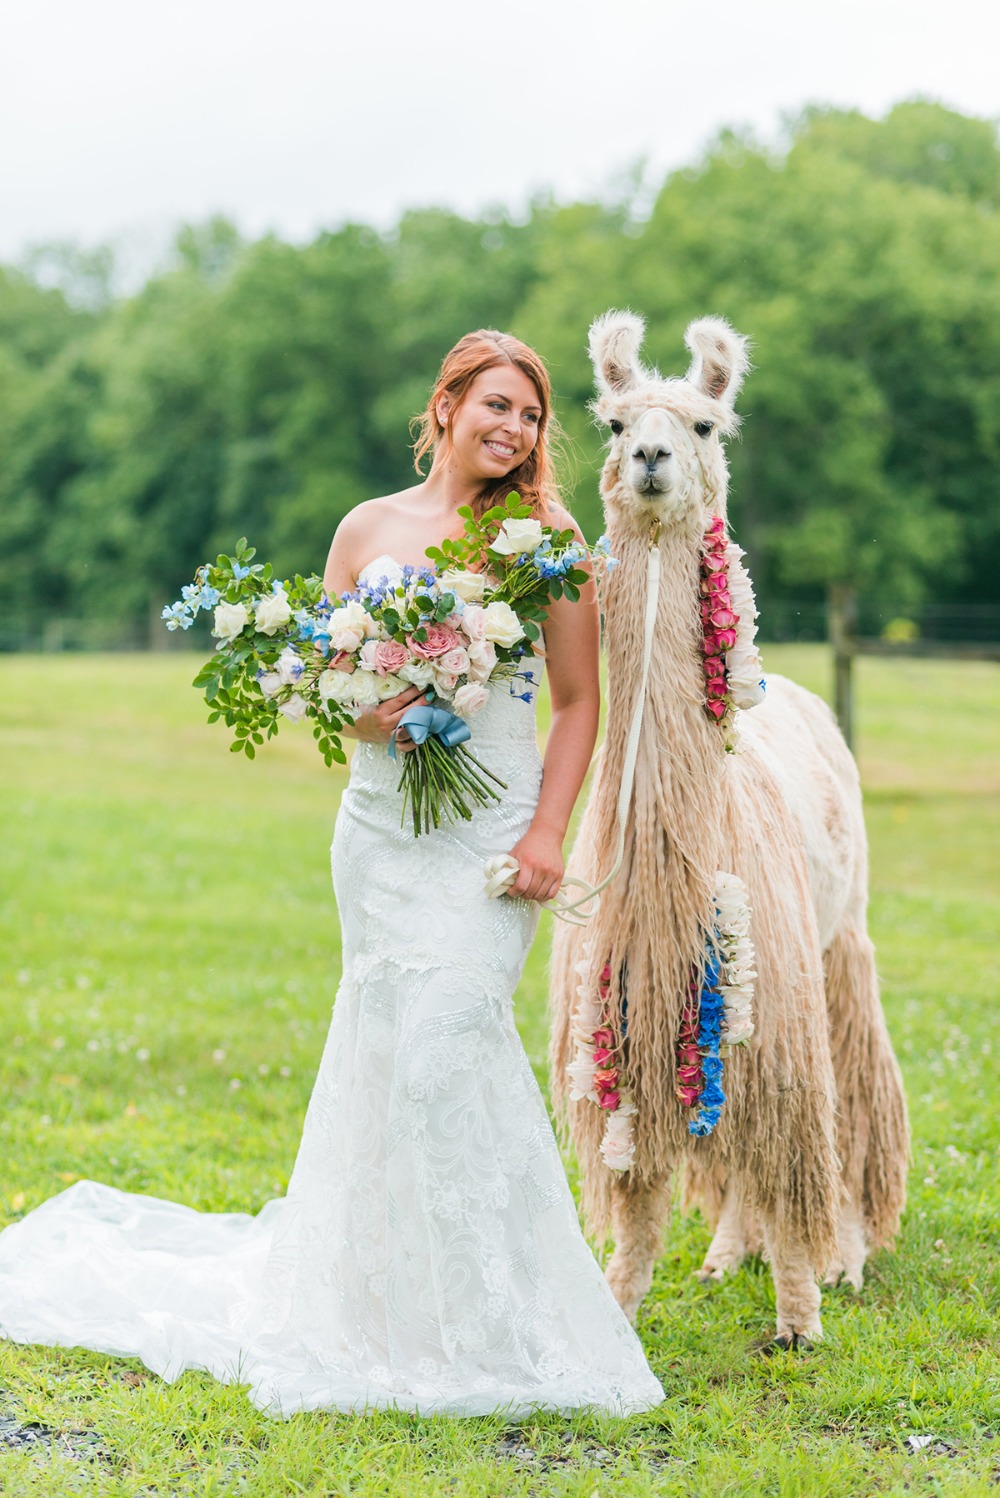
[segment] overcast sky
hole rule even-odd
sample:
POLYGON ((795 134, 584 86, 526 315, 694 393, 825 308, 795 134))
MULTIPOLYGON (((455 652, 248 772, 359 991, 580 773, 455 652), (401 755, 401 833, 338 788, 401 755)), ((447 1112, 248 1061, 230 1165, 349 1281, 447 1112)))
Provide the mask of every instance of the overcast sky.
POLYGON ((783 114, 815 100, 882 113, 895 101, 920 94, 989 118, 1000 116, 1000 3, 986 0, 844 0, 820 5, 807 0, 494 0, 169 0, 6 0, 0 11, 0 258, 13 260, 32 242, 69 237, 88 245, 123 236, 160 244, 177 223, 224 211, 252 235, 271 228, 297 240, 353 217, 386 226, 407 206, 435 203, 471 210, 490 204, 522 205, 532 191, 551 187, 561 199, 597 191, 628 164, 646 155, 655 174, 691 160, 723 124, 749 124, 773 138, 783 114))

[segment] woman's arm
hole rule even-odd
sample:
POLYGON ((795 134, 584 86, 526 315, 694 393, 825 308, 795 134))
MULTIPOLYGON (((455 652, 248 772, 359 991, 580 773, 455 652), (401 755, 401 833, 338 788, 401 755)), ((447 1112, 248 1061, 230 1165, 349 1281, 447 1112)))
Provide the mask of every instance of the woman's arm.
MULTIPOLYGON (((332 600, 356 589, 359 548, 364 548, 366 531, 365 514, 366 507, 363 503, 348 513, 341 522, 332 541, 324 573, 324 589, 332 600)), ((408 687, 403 693, 360 712, 352 725, 347 723, 341 731, 346 736, 363 741, 387 744, 397 728, 396 748, 405 752, 415 747, 405 728, 399 729, 399 721, 407 709, 427 697, 423 688, 408 687)))
MULTIPOLYGON (((587 772, 597 737, 600 703, 599 658, 599 614, 597 592, 589 563, 590 580, 582 587, 579 602, 559 598, 551 604, 544 631, 552 710, 551 727, 545 754, 541 792, 530 828, 512 851, 521 868, 509 894, 545 902, 556 894, 566 869, 562 849, 572 810, 587 772)), ((559 511, 555 521, 563 528, 572 528, 582 542, 581 534, 569 515, 559 511)))

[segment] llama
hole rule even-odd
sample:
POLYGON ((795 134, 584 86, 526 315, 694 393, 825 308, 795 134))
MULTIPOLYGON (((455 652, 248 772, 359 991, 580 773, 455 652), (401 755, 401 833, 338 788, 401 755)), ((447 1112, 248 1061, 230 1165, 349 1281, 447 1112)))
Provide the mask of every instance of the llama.
MULTIPOLYGON (((873 948, 866 931, 867 854, 857 770, 829 710, 819 699, 783 678, 769 678, 764 702, 751 713, 706 701, 706 649, 704 609, 706 573, 724 553, 728 474, 721 439, 737 429, 734 400, 747 366, 746 341, 720 318, 692 322, 684 339, 693 358, 686 377, 665 379, 638 363, 645 324, 631 313, 609 312, 592 326, 590 344, 599 393, 594 413, 613 433, 601 481, 611 553, 619 564, 605 573, 605 640, 609 663, 607 731, 570 863, 571 873, 594 884, 611 865, 618 834, 618 796, 639 677, 649 548, 659 546, 660 579, 653 643, 622 868, 588 927, 559 925, 553 951, 551 1062, 554 1094, 582 1162, 584 1218, 593 1235, 615 1238, 606 1278, 630 1320, 648 1291, 669 1213, 673 1178, 683 1171, 686 1198, 700 1200, 715 1231, 700 1275, 718 1279, 761 1248, 769 1256, 776 1292, 778 1345, 806 1345, 821 1337, 819 1277, 859 1285, 868 1248, 892 1243, 904 1201, 909 1142, 902 1082, 881 1011, 873 948), (741 1000, 722 1023, 721 1039, 753 1038, 708 1062, 705 1045, 712 986, 741 1000), (743 966, 727 991, 722 908, 743 912, 743 966), (579 1080, 580 1037, 595 1048, 579 1080), (724 1105, 692 1110, 713 1088, 724 1105), (748 967, 747 907, 757 972, 748 967)), ((731 604, 754 611, 748 582, 737 564, 746 597, 731 604)))

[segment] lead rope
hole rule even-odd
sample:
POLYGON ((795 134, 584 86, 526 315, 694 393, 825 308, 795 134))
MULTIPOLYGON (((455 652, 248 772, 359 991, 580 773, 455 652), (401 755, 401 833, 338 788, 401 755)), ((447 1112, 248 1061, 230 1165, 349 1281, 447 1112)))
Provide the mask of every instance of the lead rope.
MULTIPOLYGON (((627 742, 618 801, 618 844, 614 865, 605 878, 595 886, 576 876, 565 877, 556 896, 542 907, 560 919, 581 927, 596 915, 600 907, 600 894, 620 872, 624 857, 627 818, 632 795, 658 605, 660 573, 660 521, 655 521, 651 527, 647 567, 647 593, 640 681, 627 742), (570 888, 578 888, 583 892, 571 898, 570 888)), ((485 866, 487 896, 494 899, 507 892, 515 881, 520 867, 510 853, 493 856, 485 866)))

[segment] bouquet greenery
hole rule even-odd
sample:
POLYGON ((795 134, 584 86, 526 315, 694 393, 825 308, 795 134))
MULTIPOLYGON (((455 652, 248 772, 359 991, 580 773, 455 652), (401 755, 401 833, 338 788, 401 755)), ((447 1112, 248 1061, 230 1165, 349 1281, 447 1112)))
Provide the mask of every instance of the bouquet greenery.
POLYGON ((233 557, 222 555, 199 569, 179 600, 162 611, 168 629, 189 629, 200 610, 212 609, 216 651, 194 679, 210 707, 209 721, 223 720, 235 733, 231 749, 253 758, 257 747, 277 733, 280 721, 309 719, 325 763, 345 762, 341 731, 365 709, 415 686, 426 689, 427 703, 409 709, 401 721, 418 746, 402 758, 403 819, 409 813, 416 836, 447 820, 466 819, 507 787, 471 753, 469 723, 501 681, 530 678, 521 665, 539 638, 548 607, 555 597, 578 598, 590 552, 570 531, 543 526, 514 492, 477 520, 470 506, 459 510, 465 534, 428 549, 429 566, 399 568, 399 578, 366 582, 337 599, 328 598, 318 577, 278 581, 270 564, 254 563, 255 551, 241 538, 233 557))

